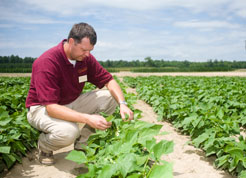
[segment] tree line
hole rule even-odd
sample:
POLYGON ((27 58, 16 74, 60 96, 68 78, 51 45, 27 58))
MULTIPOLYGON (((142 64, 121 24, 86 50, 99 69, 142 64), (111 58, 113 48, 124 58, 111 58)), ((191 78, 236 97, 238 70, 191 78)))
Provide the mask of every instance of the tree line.
MULTIPOLYGON (((183 61, 176 61, 162 60, 164 59, 159 60, 155 60, 150 57, 146 57, 144 60, 134 60, 130 61, 122 60, 113 60, 99 61, 100 64, 111 72, 117 72, 122 70, 126 70, 134 72, 181 72, 204 71, 230 71, 238 69, 246 69, 246 61, 230 61, 216 60, 218 59, 213 60, 211 59, 205 62, 191 62, 187 60, 183 61)), ((13 72, 26 73, 31 72, 32 68, 32 64, 36 58, 28 57, 22 58, 17 55, 12 55, 10 56, 0 56, 0 72, 13 73, 13 72)))

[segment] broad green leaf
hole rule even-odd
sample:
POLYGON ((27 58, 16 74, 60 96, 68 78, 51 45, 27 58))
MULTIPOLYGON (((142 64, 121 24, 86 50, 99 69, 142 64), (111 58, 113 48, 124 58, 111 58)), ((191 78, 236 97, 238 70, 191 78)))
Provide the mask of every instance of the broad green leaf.
POLYGON ((237 159, 239 158, 235 157, 231 159, 233 160, 230 161, 229 169, 229 172, 231 172, 235 169, 237 165, 239 160, 237 159))
POLYGON ((0 146, 0 153, 6 153, 6 154, 10 153, 11 146, 10 148, 10 146, 0 146))
POLYGON ((111 122, 114 118, 114 117, 115 116, 111 115, 107 117, 106 118, 107 122, 111 122))
POLYGON ((135 154, 131 153, 128 153, 123 156, 119 157, 119 159, 117 161, 117 165, 119 166, 119 170, 124 178, 128 173, 129 173, 135 170, 137 166, 137 163, 135 154))
POLYGON ((204 151, 206 151, 206 155, 207 157, 212 155, 215 154, 216 154, 216 148, 213 146, 209 147, 204 151))
POLYGON ((245 152, 241 149, 237 147, 230 146, 228 145, 224 150, 225 152, 230 153, 231 156, 233 157, 244 158, 244 156, 245 152))
POLYGON ((12 135, 11 134, 11 138, 15 140, 18 140, 20 138, 22 134, 20 133, 16 133, 12 135))
POLYGON ((242 163, 245 169, 246 167, 246 159, 245 157, 242 161, 242 163))
POLYGON ((87 159, 84 153, 85 152, 80 151, 72 150, 65 158, 69 160, 73 161, 79 164, 86 163, 87 161, 87 159))
POLYGON ((242 126, 246 125, 246 116, 243 116, 240 120, 242 125, 244 125, 242 126))
POLYGON ((150 139, 152 140, 147 140, 146 143, 146 147, 149 152, 151 152, 153 148, 156 144, 156 139, 154 138, 150 139))
POLYGON ((154 125, 156 126, 152 126, 151 128, 145 128, 139 133, 139 137, 138 141, 144 145, 145 145, 147 140, 152 139, 152 137, 157 136, 160 131, 160 130, 162 127, 162 125, 154 125))
POLYGON ((192 124, 194 128, 198 126, 198 125, 202 119, 200 118, 195 118, 197 119, 193 120, 192 124))
POLYGON ((121 153, 129 153, 132 148, 132 143, 128 142, 124 143, 120 145, 117 144, 118 147, 119 145, 119 149, 118 150, 114 150, 114 152, 118 153, 116 152, 121 153))
POLYGON ((127 142, 129 142, 133 144, 134 143, 137 141, 138 134, 139 133, 135 131, 137 130, 130 130, 126 133, 125 140, 127 142))
POLYGON ((227 162, 230 156, 229 155, 225 155, 221 157, 216 159, 216 161, 215 161, 218 168, 219 168, 227 162))
POLYGON ((150 178, 173 178, 172 165, 170 164, 165 164, 163 165, 154 165, 151 171, 149 176, 147 177, 150 178))
MULTIPOLYGON (((9 113, 6 111, 5 110, 1 111, 0 115, 1 121, 3 118, 8 118, 9 117, 9 113)), ((2 110, 2 109, 1 109, 2 110)))
POLYGON ((155 124, 153 124, 146 122, 138 120, 139 121, 135 123, 134 128, 139 129, 140 129, 140 130, 145 128, 149 128, 153 126, 155 126, 155 124))
POLYGON ((104 148, 108 151, 106 152, 113 153, 117 153, 117 151, 120 153, 118 150, 121 148, 122 144, 121 142, 117 142, 117 143, 112 144, 114 145, 110 145, 106 148, 104 148))
POLYGON ((111 178, 113 174, 117 172, 117 165, 113 164, 109 165, 106 165, 103 167, 101 172, 99 176, 97 177, 100 178, 107 178, 105 177, 110 178, 111 178))
POLYGON ((6 118, 1 118, 0 122, 0 126, 5 126, 9 123, 11 122, 12 118, 8 117, 6 118))
POLYGON ((244 158, 245 152, 240 149, 233 149, 235 150, 231 150, 227 152, 230 153, 231 156, 239 158, 244 158))
POLYGON ((217 114, 217 116, 221 119, 223 119, 224 116, 224 112, 222 108, 220 108, 217 114))
POLYGON ((82 174, 76 177, 77 178, 90 178, 95 177, 96 173, 96 166, 92 164, 89 164, 88 167, 88 172, 86 174, 82 174))
POLYGON ((136 164, 140 166, 144 164, 144 162, 145 164, 148 159, 148 156, 137 156, 136 154, 136 164))
POLYGON ((246 178, 246 170, 244 171, 242 171, 239 176, 239 178, 246 178))
POLYGON ((163 154, 167 154, 173 152, 173 149, 174 145, 173 141, 171 141, 161 140, 160 142, 156 144, 153 148, 154 155, 156 159, 156 160, 160 160, 160 159, 163 154))
POLYGON ((206 133, 202 133, 204 134, 199 135, 197 138, 192 141, 192 143, 193 143, 195 147, 199 147, 199 145, 209 138, 209 135, 206 133))
POLYGON ((185 118, 183 122, 181 123, 185 126, 184 127, 189 125, 192 121, 197 119, 197 114, 193 113, 192 112, 191 116, 185 118))
POLYGON ((26 155, 26 149, 24 145, 21 143, 23 142, 17 141, 13 143, 13 147, 17 149, 15 150, 19 150, 22 154, 26 155))
POLYGON ((9 168, 15 163, 16 159, 12 154, 2 154, 2 156, 4 160, 7 164, 8 169, 9 168))

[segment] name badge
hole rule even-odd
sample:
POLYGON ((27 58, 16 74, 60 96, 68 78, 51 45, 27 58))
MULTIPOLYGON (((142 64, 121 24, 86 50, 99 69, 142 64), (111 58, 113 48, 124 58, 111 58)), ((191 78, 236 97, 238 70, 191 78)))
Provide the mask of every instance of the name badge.
POLYGON ((87 80, 87 75, 83 75, 85 76, 80 76, 79 79, 79 83, 86 82, 87 80))

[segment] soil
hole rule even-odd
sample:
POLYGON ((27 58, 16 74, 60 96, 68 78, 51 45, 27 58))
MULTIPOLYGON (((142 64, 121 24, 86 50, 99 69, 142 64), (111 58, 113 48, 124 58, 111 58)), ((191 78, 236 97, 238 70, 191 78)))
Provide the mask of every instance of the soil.
MULTIPOLYGON (((138 73, 126 72, 112 73, 112 75, 115 75, 119 77, 128 76, 136 77, 137 76, 148 76, 152 75, 161 76, 211 76, 233 76, 246 77, 246 69, 241 69, 241 70, 226 72, 172 72, 154 73, 138 73)), ((0 77, 5 77, 3 76, 10 77, 30 77, 31 75, 31 73, 0 73, 0 77)))
MULTIPOLYGON (((222 170, 215 169, 213 165, 214 157, 206 158, 203 151, 195 148, 187 143, 190 140, 188 136, 182 135, 168 122, 157 122, 157 116, 149 105, 142 101, 138 100, 134 107, 143 111, 142 116, 142 120, 163 125, 162 130, 169 133, 169 134, 156 137, 158 141, 162 139, 170 140, 174 141, 174 150, 172 153, 163 156, 163 159, 169 162, 173 163, 173 172, 175 178, 198 178, 196 177, 205 178, 235 178, 228 173, 222 170)), ((9 178, 73 178, 82 173, 87 171, 83 166, 84 165, 79 165, 71 161, 65 159, 66 155, 73 149, 73 144, 67 147, 54 152, 54 156, 56 161, 56 164, 52 166, 45 166, 40 164, 37 159, 37 150, 33 150, 27 157, 23 158, 22 164, 17 163, 4 177, 9 178)), ((237 76, 246 77, 246 72, 213 72, 209 73, 205 72, 201 73, 139 73, 122 72, 118 73, 112 73, 120 78, 124 76, 134 76, 164 75, 177 76, 181 75, 186 76, 237 76)), ((6 76, 17 77, 30 76, 30 74, 0 74, 0 76, 6 76)), ((135 92, 135 89, 127 89, 128 92, 135 92)))

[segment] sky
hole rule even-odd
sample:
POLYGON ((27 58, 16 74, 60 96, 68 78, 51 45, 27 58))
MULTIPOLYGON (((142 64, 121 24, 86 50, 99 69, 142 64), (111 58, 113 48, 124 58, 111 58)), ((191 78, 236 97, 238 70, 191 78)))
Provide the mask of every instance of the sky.
POLYGON ((93 26, 97 33, 98 41, 91 53, 100 61, 111 60, 143 60, 147 57, 158 60, 180 61, 205 62, 209 60, 240 61, 246 61, 246 0, 66 0, 0 0, 0 56, 4 56, 17 55, 21 57, 39 57, 43 52, 56 45, 68 36, 69 31, 75 23, 85 22, 93 26))

